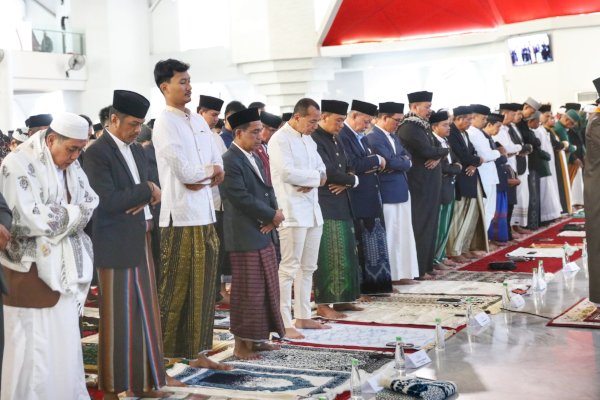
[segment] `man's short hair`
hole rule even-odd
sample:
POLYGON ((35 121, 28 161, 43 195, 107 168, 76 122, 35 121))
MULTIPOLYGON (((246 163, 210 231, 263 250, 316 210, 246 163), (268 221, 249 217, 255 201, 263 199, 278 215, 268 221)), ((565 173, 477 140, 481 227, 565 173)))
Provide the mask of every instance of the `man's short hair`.
POLYGON ((156 85, 160 88, 160 85, 165 82, 169 82, 176 72, 185 72, 189 69, 190 65, 174 59, 160 60, 155 66, 154 71, 154 77, 156 85))
POLYGON ((224 114, 225 116, 226 117, 231 114, 247 109, 245 105, 239 101, 235 100, 230 102, 229 102, 225 108, 224 114))
POLYGON ((234 136, 236 134, 237 130, 243 130, 241 131, 248 129, 249 125, 250 127, 250 122, 240 125, 233 129, 234 132, 234 136))
POLYGON ((112 114, 116 115, 119 120, 122 120, 126 115, 126 114, 121 112, 115 108, 111 106, 109 112, 109 119, 110 121, 110 116, 114 115, 112 114))
POLYGON ((110 117, 110 108, 113 106, 111 105, 110 105, 103 108, 99 111, 99 115, 100 123, 104 126, 105 126, 110 117))
POLYGON ((86 115, 82 114, 78 115, 83 118, 87 121, 89 127, 93 126, 92 120, 86 115))
POLYGON ((318 103, 314 100, 310 98, 301 98, 296 104, 293 110, 293 114, 300 114, 300 116, 304 116, 308 115, 308 111, 311 106, 316 108, 316 109, 320 111, 320 107, 318 103))
POLYGON ((257 108, 262 109, 260 108, 264 108, 267 106, 264 103, 257 101, 249 104, 248 108, 257 108))

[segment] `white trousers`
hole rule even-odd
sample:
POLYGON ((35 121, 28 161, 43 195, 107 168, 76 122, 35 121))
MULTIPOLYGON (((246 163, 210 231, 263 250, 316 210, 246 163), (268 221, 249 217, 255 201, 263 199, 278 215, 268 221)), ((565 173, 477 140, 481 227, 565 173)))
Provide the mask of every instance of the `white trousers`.
POLYGON ((73 296, 63 294, 55 306, 41 309, 4 306, 4 324, 5 344, 0 399, 5 400, 86 400, 91 399, 86 388, 76 302, 73 296))
POLYGON ((392 280, 395 281, 402 279, 412 279, 419 276, 418 264, 415 239, 412 225, 411 202, 410 197, 408 201, 403 203, 383 204, 383 211, 386 230, 386 235, 392 280))
POLYGON ((310 295, 312 288, 312 280, 313 274, 316 269, 323 226, 322 225, 310 228, 298 227, 284 227, 279 229, 281 260, 279 267, 280 309, 285 328, 292 328, 291 302, 292 284, 294 287, 294 319, 311 319, 310 295))
POLYGON ((528 181, 528 173, 517 176, 521 182, 517 187, 516 191, 517 197, 517 203, 514 207, 511 221, 509 221, 509 224, 515 226, 526 227, 528 223, 529 190, 528 181))
POLYGON ((483 199, 484 211, 485 213, 484 218, 485 230, 488 230, 495 214, 496 209, 497 185, 495 184, 492 184, 483 186, 483 191, 484 189, 486 197, 483 199))

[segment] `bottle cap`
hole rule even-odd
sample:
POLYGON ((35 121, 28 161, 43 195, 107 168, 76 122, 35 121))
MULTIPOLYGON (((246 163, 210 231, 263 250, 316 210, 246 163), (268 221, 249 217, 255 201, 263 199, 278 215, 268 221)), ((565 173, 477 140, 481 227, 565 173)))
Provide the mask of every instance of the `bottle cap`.
POLYGON ((352 366, 358 366, 359 361, 357 359, 353 358, 352 357, 351 362, 352 366))
POLYGON ((437 323, 441 323, 441 318, 436 318, 435 321, 437 323))
POLYGON ((508 283, 507 282, 503 282, 503 286, 506 287, 508 286, 508 283))
POLYGON ((396 340, 397 342, 401 342, 402 341, 402 337, 398 336, 397 335, 396 340))

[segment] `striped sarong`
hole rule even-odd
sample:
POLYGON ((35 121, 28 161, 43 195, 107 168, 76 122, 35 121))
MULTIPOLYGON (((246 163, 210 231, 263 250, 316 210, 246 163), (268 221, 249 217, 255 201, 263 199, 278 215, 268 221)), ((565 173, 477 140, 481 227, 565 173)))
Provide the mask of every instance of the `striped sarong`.
POLYGON ((446 257, 446 246, 448 241, 450 225, 452 218, 454 210, 454 201, 452 201, 448 204, 442 204, 440 207, 438 222, 438 226, 434 258, 434 262, 441 263, 446 257))
POLYGON ((259 250, 244 252, 229 252, 230 263, 232 272, 231 307, 230 317, 231 325, 231 332, 240 339, 260 341, 269 339, 271 332, 276 332, 281 339, 286 334, 280 311, 280 296, 278 270, 278 264, 274 245, 270 244, 266 247, 259 250))
POLYGON ((118 393, 128 390, 136 392, 144 392, 164 386, 166 375, 164 365, 161 330, 154 264, 152 256, 151 233, 147 231, 145 251, 146 255, 144 264, 137 267, 124 269, 98 268, 100 292, 99 301, 100 320, 99 327, 99 348, 98 352, 99 388, 104 391, 118 393))
POLYGON ((320 304, 346 303, 356 301, 360 295, 359 270, 357 252, 352 220, 326 220, 324 222, 317 263, 318 267, 314 274, 314 283, 315 303, 320 304))
POLYGON ((178 227, 169 226, 161 229, 161 251, 162 271, 158 287, 160 310, 163 332, 164 353, 166 357, 179 357, 196 358, 198 352, 212 349, 215 299, 215 287, 217 279, 219 241, 213 224, 200 226, 178 227))

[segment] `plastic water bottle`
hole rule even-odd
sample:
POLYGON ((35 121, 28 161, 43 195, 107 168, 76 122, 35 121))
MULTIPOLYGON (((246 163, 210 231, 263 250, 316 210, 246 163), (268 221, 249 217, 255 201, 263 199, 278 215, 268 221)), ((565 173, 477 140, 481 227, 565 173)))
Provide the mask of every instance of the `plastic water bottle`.
POLYGON ((467 298, 466 301, 466 314, 467 326, 471 326, 473 322, 473 309, 472 298, 467 298))
MULTIPOLYGON (((511 298, 510 293, 508 289, 508 284, 507 282, 503 282, 502 286, 502 300, 503 308, 507 309, 510 308, 510 300, 511 298)), ((534 274, 533 272, 534 279, 535 281, 537 275, 536 271, 535 273, 536 268, 534 268, 534 274)))
POLYGON ((364 400, 362 396, 362 387, 359 370, 358 366, 359 362, 357 359, 352 358, 351 363, 352 366, 351 371, 350 383, 351 395, 351 400, 364 400))
POLYGON ((539 291, 539 277, 538 268, 533 268, 532 271, 532 282, 531 287, 533 291, 539 291))
POLYGON ((394 368, 399 372, 404 372, 406 367, 405 363, 404 342, 403 344, 402 339, 400 336, 396 337, 395 356, 395 363, 394 368))
POLYGON ((587 267, 588 265, 588 259, 587 242, 586 238, 583 238, 582 251, 582 262, 584 267, 587 267))
POLYGON ((543 264, 543 260, 540 260, 538 264, 538 280, 537 280, 539 292, 545 290, 547 286, 545 278, 545 272, 543 264))
POLYGON ((443 329, 441 325, 441 319, 436 317, 435 322, 435 332, 436 346, 436 350, 440 351, 444 351, 445 349, 445 334, 443 329))
POLYGON ((567 243, 565 242, 563 246, 564 256, 563 267, 567 265, 565 264, 568 264, 570 260, 569 259, 568 249, 569 247, 567 243))

